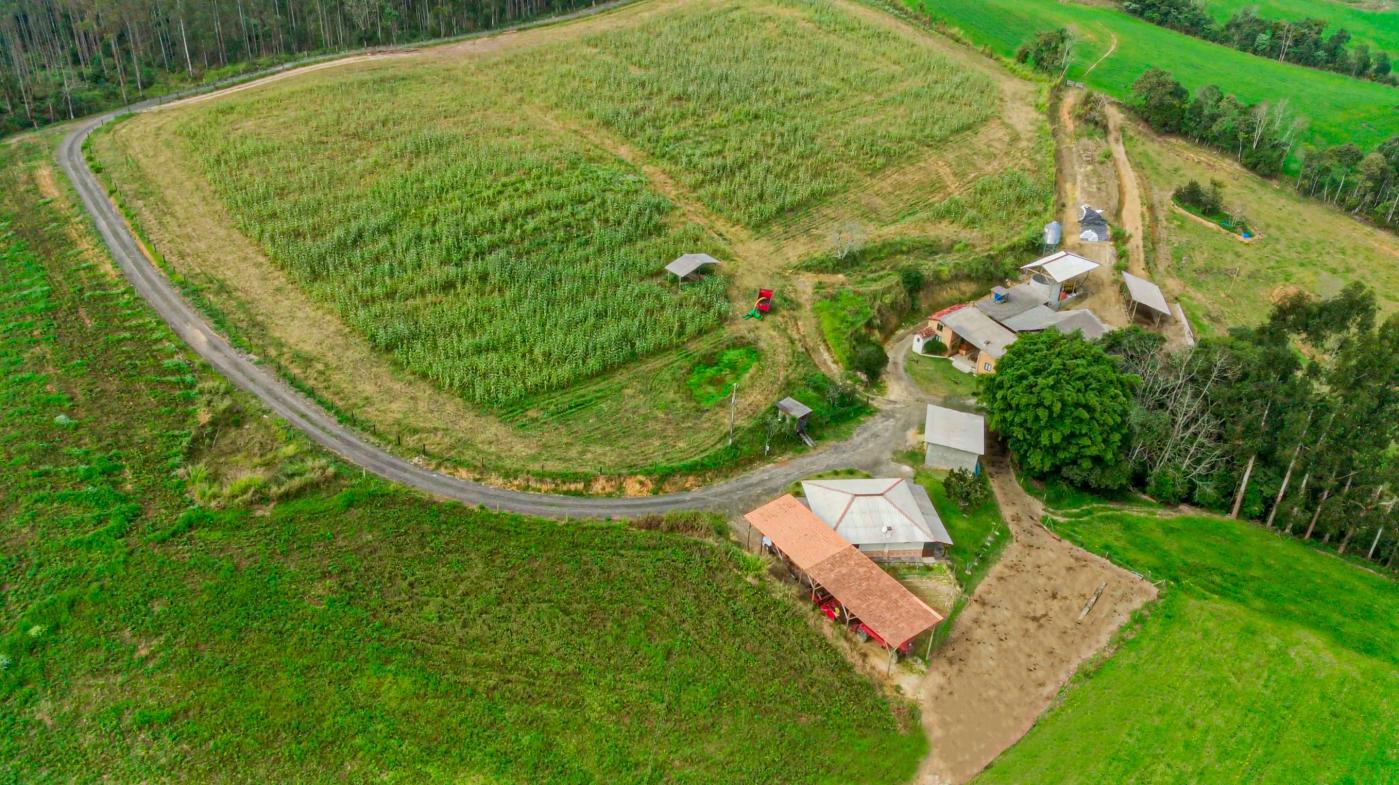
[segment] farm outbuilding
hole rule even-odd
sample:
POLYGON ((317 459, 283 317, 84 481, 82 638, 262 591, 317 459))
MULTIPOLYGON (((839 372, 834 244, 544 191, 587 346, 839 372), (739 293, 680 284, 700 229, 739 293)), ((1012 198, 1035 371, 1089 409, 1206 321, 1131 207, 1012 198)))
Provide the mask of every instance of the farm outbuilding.
POLYGON ((1031 280, 1029 284, 1035 291, 1037 299, 1043 304, 1056 309, 1076 292, 1093 270, 1101 266, 1096 262, 1066 251, 1059 251, 1022 266, 1022 270, 1031 271, 1031 280))
POLYGON ((925 452, 925 465, 934 468, 979 472, 980 461, 985 452, 985 433, 984 418, 978 415, 931 404, 927 406, 924 432, 925 452))
POLYGON ((952 541, 925 488, 904 478, 879 479, 831 479, 806 481, 801 484, 806 503, 816 516, 866 555, 875 560, 920 560, 927 557, 939 557, 952 541))
POLYGON ((717 260, 707 254, 699 253, 688 253, 677 258, 665 267, 667 272, 676 276, 678 280, 683 280, 699 271, 704 267, 719 264, 717 260))
POLYGON ((1109 224, 1101 212, 1083 203, 1079 219, 1080 227, 1080 240, 1084 242, 1108 242, 1111 238, 1111 232, 1109 224))
POLYGON ((795 497, 787 494, 744 515, 745 520, 765 537, 775 552, 810 591, 812 599, 833 619, 840 621, 858 634, 866 635, 891 652, 907 651, 914 638, 931 629, 944 619, 940 615, 833 530, 795 497))
POLYGON ((1168 320, 1172 318, 1171 310, 1161 289, 1155 283, 1123 271, 1122 276, 1131 304, 1131 314, 1134 318, 1139 310, 1139 306, 1145 306, 1151 314, 1153 320, 1158 320, 1163 316, 1168 320))

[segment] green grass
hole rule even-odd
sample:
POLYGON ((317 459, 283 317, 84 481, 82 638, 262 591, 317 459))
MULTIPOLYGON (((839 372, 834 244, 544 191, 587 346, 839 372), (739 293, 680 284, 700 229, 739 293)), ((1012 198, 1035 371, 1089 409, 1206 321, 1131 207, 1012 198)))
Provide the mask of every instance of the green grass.
POLYGON ((733 782, 897 783, 910 778, 927 746, 911 710, 890 702, 825 641, 806 613, 734 546, 713 540, 709 518, 623 523, 547 522, 435 502, 348 471, 277 499, 229 497, 222 511, 196 506, 182 473, 200 460, 272 469, 248 450, 285 462, 320 456, 235 394, 243 415, 223 419, 219 390, 123 282, 87 257, 98 242, 66 196, 56 204, 38 200, 26 170, 51 160, 53 135, 0 150, 0 563, 5 592, 0 633, 0 782, 87 782, 97 775, 120 782, 733 782))
POLYGON ((874 307, 863 295, 843 287, 830 296, 819 300, 813 306, 823 336, 833 355, 843 367, 849 368, 855 345, 855 340, 873 320, 875 313, 874 307))
POLYGON ((749 346, 739 346, 723 349, 719 354, 704 357, 691 368, 686 384, 695 402, 704 407, 710 407, 728 398, 733 384, 740 382, 759 359, 759 354, 756 348, 749 346))
POLYGON ((1260 58, 1156 26, 1113 7, 1042 0, 938 0, 931 4, 918 0, 905 0, 958 30, 972 42, 1007 58, 1037 31, 1067 26, 1077 37, 1068 76, 1121 100, 1130 100, 1132 83, 1150 66, 1166 69, 1191 91, 1211 83, 1249 103, 1286 100, 1293 111, 1309 119, 1306 141, 1328 145, 1353 142, 1369 150, 1399 130, 1393 107, 1396 103, 1394 88, 1342 75, 1260 58), (1084 76, 1086 71, 1107 52, 1115 35, 1118 49, 1084 76))
POLYGON ((1328 297, 1352 281, 1364 281, 1374 288, 1384 313, 1399 307, 1399 245, 1391 234, 1361 223, 1342 212, 1299 196, 1292 190, 1213 162, 1214 158, 1182 150, 1178 145, 1128 133, 1125 138, 1135 171, 1147 185, 1143 193, 1154 202, 1153 219, 1164 220, 1166 243, 1151 249, 1153 274, 1171 300, 1181 299, 1194 325, 1208 326, 1222 332, 1232 326, 1254 324, 1266 318, 1275 297, 1293 288, 1328 297), (1205 183, 1211 178, 1225 181, 1224 202, 1247 217, 1249 226, 1259 237, 1247 244, 1225 232, 1202 224, 1170 208, 1172 191, 1192 179, 1205 183))
POLYGON ((1358 43, 1369 43, 1373 54, 1378 50, 1388 51, 1392 57, 1399 53, 1399 8, 1391 3, 1382 8, 1373 3, 1350 2, 1345 0, 1231 0, 1207 0, 1203 5, 1210 14, 1222 23, 1239 10, 1253 8, 1261 18, 1296 21, 1315 18, 1325 19, 1329 23, 1324 35, 1328 35, 1343 27, 1351 33, 1351 52, 1358 43))
POLYGON ((909 376, 921 390, 936 398, 942 404, 971 410, 972 402, 977 390, 976 376, 958 370, 945 358, 928 356, 910 352, 906 357, 905 366, 909 376))
POLYGON ((980 784, 1037 782, 1042 784, 1129 781, 1136 783, 1391 783, 1399 769, 1399 754, 1390 729, 1399 726, 1399 588, 1392 579, 1362 570, 1251 525, 1213 517, 1172 517, 1107 510, 1055 523, 1058 533, 1164 585, 1162 599, 1133 626, 1113 656, 1080 673, 1055 708, 975 782, 980 784))

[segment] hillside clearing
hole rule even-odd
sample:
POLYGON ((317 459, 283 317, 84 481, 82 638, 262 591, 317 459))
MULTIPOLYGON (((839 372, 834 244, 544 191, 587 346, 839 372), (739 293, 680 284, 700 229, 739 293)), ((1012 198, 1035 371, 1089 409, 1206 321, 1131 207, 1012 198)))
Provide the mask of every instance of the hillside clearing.
POLYGON ((1355 220, 1345 213, 1297 195, 1291 188, 1260 179, 1220 156, 1172 139, 1163 139, 1135 125, 1126 128, 1126 141, 1133 163, 1145 185, 1143 196, 1150 213, 1155 236, 1149 240, 1154 276, 1169 298, 1182 300, 1192 319, 1219 333, 1234 325, 1249 325, 1265 318, 1275 299, 1295 289, 1329 297, 1351 281, 1363 281, 1374 288, 1384 311, 1399 308, 1399 242, 1394 235, 1355 220), (1215 178, 1224 183, 1224 199, 1229 208, 1241 212, 1261 238, 1246 244, 1171 207, 1171 192, 1192 179, 1205 184, 1215 178))

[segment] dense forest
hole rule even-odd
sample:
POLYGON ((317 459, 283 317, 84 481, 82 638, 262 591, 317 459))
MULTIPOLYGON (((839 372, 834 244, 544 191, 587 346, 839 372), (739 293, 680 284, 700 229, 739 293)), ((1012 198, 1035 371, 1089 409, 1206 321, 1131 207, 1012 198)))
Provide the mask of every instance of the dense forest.
POLYGON ((1280 20, 1260 17, 1254 8, 1239 9, 1223 24, 1217 23, 1196 0, 1129 0, 1123 3, 1123 9, 1150 22, 1252 54, 1285 62, 1343 73, 1354 77, 1392 84, 1397 83, 1389 54, 1383 51, 1373 52, 1367 44, 1361 43, 1351 47, 1351 34, 1343 27, 1327 34, 1327 21, 1322 19, 1280 20))
POLYGON ((1103 490, 1136 488, 1165 503, 1188 502, 1237 517, 1252 518, 1275 530, 1393 565, 1399 549, 1394 513, 1399 484, 1399 315, 1381 320, 1373 292, 1355 283, 1334 297, 1322 300, 1298 293, 1278 303, 1267 321, 1180 349, 1166 346, 1163 336, 1134 327, 1111 332, 1095 343, 1051 331, 1020 336, 982 387, 991 428, 1006 436, 1020 466, 1034 477, 1058 476, 1073 484, 1103 490), (1046 423, 1044 411, 1062 412, 1046 423))
POLYGON ((389 46, 454 36, 596 4, 590 0, 0 0, 0 134, 76 117, 116 105, 315 54, 368 46, 389 46))
POLYGON ((1399 133, 1390 138, 1368 152, 1351 143, 1319 148, 1305 145, 1296 150, 1305 120, 1289 113, 1285 102, 1246 104, 1210 84, 1192 94, 1168 73, 1155 68, 1147 70, 1133 85, 1133 108, 1154 130, 1178 134, 1230 154, 1251 170, 1266 177, 1280 173, 1285 161, 1295 150, 1303 161, 1295 186, 1299 192, 1393 229, 1399 216, 1399 133))

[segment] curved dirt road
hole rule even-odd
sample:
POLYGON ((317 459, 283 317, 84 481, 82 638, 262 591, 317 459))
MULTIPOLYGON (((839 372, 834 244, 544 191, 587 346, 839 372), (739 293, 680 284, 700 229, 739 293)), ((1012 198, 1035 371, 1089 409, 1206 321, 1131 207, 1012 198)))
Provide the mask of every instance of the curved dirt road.
MULTIPOLYGON (((779 492, 796 479, 837 468, 884 466, 891 452, 918 421, 920 407, 911 402, 888 405, 844 441, 779 464, 764 466, 730 480, 693 491, 644 497, 585 497, 522 492, 485 485, 432 471, 380 448, 339 422, 334 416, 230 345, 150 262, 85 160, 81 146, 91 132, 126 111, 118 110, 84 121, 66 136, 58 149, 58 164, 70 180, 112 256, 134 288, 183 341, 235 386, 252 394, 319 445, 367 471, 436 496, 497 509, 550 517, 627 517, 689 508, 732 512, 779 492)), ((132 111, 145 111, 156 103, 134 106, 132 111)))

